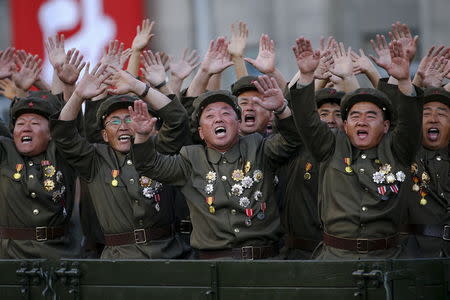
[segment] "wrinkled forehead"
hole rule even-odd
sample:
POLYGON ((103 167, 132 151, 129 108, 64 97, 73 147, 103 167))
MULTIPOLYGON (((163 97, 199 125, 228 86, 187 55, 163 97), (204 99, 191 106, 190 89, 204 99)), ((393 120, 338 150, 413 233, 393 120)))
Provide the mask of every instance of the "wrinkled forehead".
POLYGON ((424 110, 438 110, 448 112, 450 112, 450 108, 448 106, 441 102, 437 101, 431 101, 433 102, 428 102, 424 104, 424 110))
POLYGON ((20 115, 17 118, 16 122, 19 121, 27 121, 32 120, 47 121, 48 123, 48 119, 41 115, 33 113, 24 113, 20 115))
POLYGON ((261 98, 262 95, 256 90, 248 90, 242 93, 238 96, 238 102, 244 100, 252 100, 253 97, 256 97, 261 98))
POLYGON ((362 112, 360 113, 369 112, 377 112, 381 113, 382 111, 380 107, 371 102, 367 102, 363 101, 362 102, 358 102, 356 103, 350 108, 349 113, 349 114, 353 112, 362 112))

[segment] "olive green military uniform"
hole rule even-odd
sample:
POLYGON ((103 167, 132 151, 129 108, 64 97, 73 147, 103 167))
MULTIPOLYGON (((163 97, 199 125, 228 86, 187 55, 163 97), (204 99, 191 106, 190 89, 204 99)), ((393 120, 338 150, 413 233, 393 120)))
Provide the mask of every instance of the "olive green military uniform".
MULTIPOLYGON (((1 257, 6 258, 50 258, 71 257, 79 255, 74 250, 68 227, 73 208, 75 173, 55 147, 51 140, 46 151, 39 155, 32 157, 27 157, 19 154, 12 139, 0 137, 0 197, 1 257)), ((17 100, 12 108, 11 114, 13 119, 23 113, 35 113, 47 117, 54 111, 49 104, 47 99, 31 97, 17 100)))
MULTIPOLYGON (((273 246, 280 238, 279 215, 274 193, 274 171, 279 163, 292 155, 291 146, 287 141, 299 140, 292 117, 279 120, 280 133, 265 139, 258 133, 242 137, 228 152, 222 153, 202 145, 192 145, 183 147, 177 156, 166 156, 158 153, 152 140, 133 146, 134 157, 139 173, 165 183, 179 186, 188 201, 193 229, 191 236, 191 246, 202 251, 228 250, 246 246, 273 246)), ((200 110, 213 101, 229 103, 240 117, 240 110, 234 97, 226 91, 204 93, 196 100, 197 122, 200 110), (216 100, 210 101, 215 96, 216 100)))
MULTIPOLYGON (((283 253, 286 259, 310 259, 313 252, 322 239, 322 232, 318 210, 318 189, 319 169, 320 165, 314 158, 310 152, 303 143, 299 149, 295 157, 291 158, 287 164, 283 166, 280 174, 286 178, 286 182, 283 208, 281 214, 281 223, 285 234, 283 253)), ((340 104, 340 100, 345 93, 329 88, 325 88, 315 93, 315 99, 317 108, 326 103, 335 103, 340 104)), ((287 90, 286 98, 290 98, 289 90, 287 90)))
MULTIPOLYGON (((319 119, 313 99, 313 83, 305 87, 291 91, 292 103, 297 127, 304 142, 321 164, 319 174, 319 212, 325 233, 342 241, 346 241, 357 247, 354 251, 323 245, 318 254, 318 259, 382 257, 386 258, 398 256, 401 251, 401 247, 390 244, 398 233, 402 213, 406 210, 406 201, 400 201, 400 194, 406 191, 402 186, 420 142, 422 104, 421 100, 398 93, 396 98, 399 108, 398 123, 395 129, 384 136, 377 147, 367 150, 360 150, 353 147, 345 133, 339 131, 334 133, 319 119), (385 242, 387 249, 367 251, 373 248, 371 243, 365 239, 380 239, 385 242), (391 174, 388 184, 375 183, 374 177, 380 182, 378 175, 385 175, 381 171, 391 174)), ((341 104, 343 120, 353 104, 362 101, 372 102, 381 107, 386 113, 390 113, 389 101, 381 92, 371 89, 360 89, 345 96, 341 104)))
POLYGON ((10 131, 9 130, 6 126, 2 120, 0 120, 0 136, 10 137, 11 135, 10 131))
MULTIPOLYGON (((91 144, 79 136, 73 121, 53 120, 51 122, 51 132, 57 146, 64 154, 67 159, 80 173, 81 178, 86 181, 101 226, 104 234, 113 237, 123 233, 134 233, 136 240, 126 244, 105 247, 102 254, 101 258, 175 258, 181 256, 185 250, 179 240, 172 232, 173 212, 172 203, 160 199, 169 199, 165 189, 157 182, 151 179, 138 176, 130 153, 126 154, 115 152, 109 145, 99 144, 91 144), (154 240, 149 237, 142 236, 144 229, 148 232, 167 232, 162 237, 154 240)), ((165 122, 156 138, 156 142, 161 151, 174 153, 180 148, 188 134, 187 120, 186 113, 178 100, 174 99, 158 112, 165 122)), ((129 103, 129 96, 118 96, 109 103, 104 109, 117 109, 122 100, 129 103)), ((105 117, 100 107, 99 116, 105 117)))
MULTIPOLYGON (((408 196, 408 229, 411 233, 408 243, 408 249, 417 257, 450 257, 450 165, 449 148, 448 146, 438 150, 431 150, 421 146, 411 167, 412 180, 408 184, 408 189, 410 193, 408 196)), ((441 102, 450 107, 450 94, 441 88, 434 88, 425 90, 424 97, 424 103, 435 101, 441 102)))

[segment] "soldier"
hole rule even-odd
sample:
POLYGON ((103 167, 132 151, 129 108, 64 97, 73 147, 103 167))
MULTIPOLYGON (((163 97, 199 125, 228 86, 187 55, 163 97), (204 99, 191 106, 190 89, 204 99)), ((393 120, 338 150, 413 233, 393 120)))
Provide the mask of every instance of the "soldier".
POLYGON ((412 182, 409 187, 412 194, 408 196, 409 206, 409 230, 412 235, 408 242, 408 248, 416 250, 415 257, 450 257, 450 163, 449 152, 450 130, 450 93, 441 88, 427 88, 424 94, 424 102, 422 130, 422 144, 411 167, 412 182))
POLYGON ((48 120, 49 116, 57 110, 49 103, 51 95, 42 95, 42 97, 34 96, 16 100, 11 110, 13 128, 13 139, 0 137, 0 172, 1 176, 0 201, 0 217, 1 258, 55 258, 76 256, 78 254, 72 251, 69 230, 69 223, 72 212, 74 201, 75 172, 67 163, 56 149, 55 144, 51 141, 48 120))
POLYGON ((191 246, 197 249, 200 259, 230 258, 241 259, 261 259, 275 256, 277 252, 276 243, 279 238, 279 216, 274 197, 273 172, 280 160, 286 159, 293 152, 289 152, 298 139, 291 115, 281 91, 277 86, 275 79, 263 75, 255 85, 263 96, 257 103, 277 116, 280 133, 265 139, 259 134, 255 134, 239 137, 239 127, 241 112, 235 97, 226 91, 219 91, 203 93, 194 102, 194 112, 200 136, 206 145, 184 146, 177 156, 165 156, 157 152, 153 140, 145 138, 151 128, 145 114, 135 111, 132 116, 135 124, 136 137, 133 149, 136 166, 141 174, 152 177, 164 183, 169 183, 180 187, 188 202, 193 226, 191 237, 191 246))
MULTIPOLYGON (((289 161, 282 169, 281 174, 286 174, 286 190, 281 215, 281 223, 285 234, 283 254, 285 259, 310 259, 313 252, 322 239, 322 231, 318 213, 318 192, 319 164, 304 144, 299 149, 296 156, 289 161)), ((341 116, 340 105, 341 98, 344 96, 344 92, 339 92, 332 88, 325 88, 316 92, 315 99, 318 113, 321 121, 325 123, 334 131, 343 129, 343 124, 341 116)))
POLYGON ((87 70, 68 102, 61 112, 58 120, 51 120, 51 132, 57 146, 68 160, 79 172, 81 177, 87 184, 105 239, 106 246, 100 258, 176 258, 182 256, 186 249, 173 231, 173 198, 164 186, 150 178, 138 175, 129 152, 134 134, 130 127, 131 119, 127 109, 136 101, 136 97, 124 94, 131 91, 147 101, 157 110, 164 122, 156 141, 159 151, 174 153, 179 149, 188 135, 187 118, 185 111, 176 99, 172 100, 125 72, 113 67, 118 72, 126 74, 128 81, 116 82, 114 93, 119 94, 106 100, 100 105, 97 115, 103 138, 107 144, 91 144, 81 137, 74 124, 74 119, 80 110, 83 99, 90 99, 100 94, 105 88, 100 87, 108 76, 108 72, 104 72, 105 66, 99 68, 99 63, 91 73, 87 70))
POLYGON ((345 132, 334 133, 320 121, 315 110, 313 98, 313 73, 319 62, 319 53, 313 52, 310 41, 300 38, 294 51, 301 72, 300 83, 306 87, 291 90, 293 111, 298 130, 304 142, 321 164, 319 174, 319 213, 324 230, 322 246, 318 253, 318 258, 323 259, 340 258, 397 257, 402 250, 398 243, 398 235, 401 217, 406 207, 406 201, 400 201, 400 193, 404 193, 406 189, 401 187, 420 142, 419 138, 421 125, 419 117, 422 111, 422 102, 415 97, 405 96, 411 94, 413 89, 409 76, 409 62, 399 42, 395 41, 390 44, 392 59, 387 68, 388 73, 398 80, 399 90, 395 101, 398 101, 398 123, 393 131, 389 131, 392 109, 389 99, 380 91, 372 89, 360 89, 346 95, 341 102, 341 109, 345 132))

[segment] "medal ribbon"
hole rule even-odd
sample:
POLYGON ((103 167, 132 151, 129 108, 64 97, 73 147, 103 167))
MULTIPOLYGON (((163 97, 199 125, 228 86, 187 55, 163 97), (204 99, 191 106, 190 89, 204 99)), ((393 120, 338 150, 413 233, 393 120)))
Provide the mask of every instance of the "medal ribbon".
POLYGON ((397 194, 399 192, 398 187, 396 184, 390 186, 391 191, 397 194))
POLYGON ((307 162, 305 166, 305 172, 309 172, 312 168, 312 164, 309 162, 307 162))
POLYGON ((379 187, 378 188, 378 193, 382 195, 384 195, 386 192, 386 186, 381 186, 379 187))
POLYGON ((250 218, 253 216, 254 210, 255 209, 247 208, 245 210, 246 215, 250 218))
POLYGON ((113 179, 117 179, 116 178, 120 173, 120 171, 118 170, 112 170, 112 175, 113 179))
POLYGON ((260 205, 262 213, 263 211, 264 213, 267 207, 266 202, 262 202, 260 205))
POLYGON ((22 170, 24 165, 22 164, 16 164, 16 172, 18 173, 22 170))

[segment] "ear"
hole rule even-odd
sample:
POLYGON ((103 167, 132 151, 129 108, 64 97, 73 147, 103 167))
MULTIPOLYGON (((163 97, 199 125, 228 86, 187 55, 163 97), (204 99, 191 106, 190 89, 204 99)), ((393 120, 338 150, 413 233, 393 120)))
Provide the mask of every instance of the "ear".
POLYGON ((198 128, 198 132, 201 139, 202 140, 204 140, 204 136, 203 132, 202 127, 199 126, 198 128))
POLYGON ((347 120, 344 120, 343 123, 343 127, 346 134, 348 134, 348 125, 347 120))
POLYGON ((386 134, 389 130, 390 126, 390 122, 389 120, 385 120, 383 121, 384 129, 384 134, 386 134))
POLYGON ((105 129, 102 129, 101 132, 103 139, 107 144, 109 141, 107 134, 105 129))

